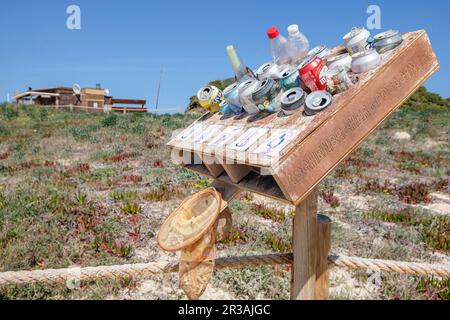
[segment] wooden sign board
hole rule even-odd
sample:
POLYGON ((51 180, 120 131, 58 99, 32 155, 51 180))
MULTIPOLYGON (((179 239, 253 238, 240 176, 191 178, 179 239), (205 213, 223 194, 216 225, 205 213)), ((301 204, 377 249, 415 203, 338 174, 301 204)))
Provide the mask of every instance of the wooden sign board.
POLYGON ((196 161, 183 161, 187 168, 196 172, 235 186, 239 188, 297 205, 348 155, 393 112, 405 101, 440 67, 426 32, 422 30, 405 34, 403 43, 395 49, 382 55, 382 64, 374 70, 360 75, 356 85, 342 94, 336 95, 333 104, 323 112, 311 117, 303 115, 303 107, 293 115, 273 114, 244 115, 237 117, 226 118, 218 114, 207 114, 197 121, 167 144, 182 158, 196 161))

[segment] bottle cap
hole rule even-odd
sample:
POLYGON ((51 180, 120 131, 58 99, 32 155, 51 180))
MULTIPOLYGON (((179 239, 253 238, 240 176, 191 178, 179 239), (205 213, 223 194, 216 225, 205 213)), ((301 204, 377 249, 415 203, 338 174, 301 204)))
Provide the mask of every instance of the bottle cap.
POLYGON ((294 25, 290 25, 288 28, 288 30, 289 34, 294 35, 298 33, 299 31, 299 26, 296 24, 292 24, 294 25))
POLYGON ((272 27, 267 30, 267 34, 270 39, 273 39, 278 37, 279 36, 279 32, 278 28, 274 26, 275 27, 272 27))

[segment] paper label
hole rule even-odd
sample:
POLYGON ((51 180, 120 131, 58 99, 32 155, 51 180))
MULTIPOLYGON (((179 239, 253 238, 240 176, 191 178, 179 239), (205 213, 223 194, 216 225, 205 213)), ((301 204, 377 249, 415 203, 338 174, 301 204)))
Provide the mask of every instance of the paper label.
POLYGON ((242 127, 232 126, 228 127, 224 130, 224 131, 214 138, 207 144, 213 146, 214 146, 219 148, 224 146, 234 138, 242 129, 242 127))
POLYGON ((259 139, 267 133, 269 132, 269 129, 263 128, 258 128, 254 127, 249 129, 234 142, 226 148, 237 151, 246 151, 259 139))
POLYGON ((270 157, 274 157, 278 155, 285 148, 298 136, 299 132, 298 130, 284 129, 278 129, 274 130, 270 137, 256 149, 251 153, 262 155, 266 155, 270 157))

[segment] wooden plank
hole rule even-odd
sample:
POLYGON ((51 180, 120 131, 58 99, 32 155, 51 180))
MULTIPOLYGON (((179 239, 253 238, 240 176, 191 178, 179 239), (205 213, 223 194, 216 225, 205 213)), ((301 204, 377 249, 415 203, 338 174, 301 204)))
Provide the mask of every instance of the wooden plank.
POLYGON ((292 286, 291 290, 292 300, 315 300, 316 277, 317 235, 318 231, 317 222, 317 218, 318 196, 316 190, 300 204, 296 208, 293 226, 293 245, 294 261, 292 269, 292 286))
POLYGON ((235 187, 242 191, 247 192, 255 193, 285 203, 291 203, 285 197, 283 193, 279 187, 276 183, 272 176, 262 176, 258 173, 252 172, 237 184, 233 183, 228 176, 229 175, 223 174, 216 178, 212 177, 209 172, 207 168, 203 165, 185 165, 185 168, 204 176, 215 179, 215 180, 235 187))
POLYGON ((213 187, 222 195, 222 199, 223 199, 228 202, 232 201, 240 192, 239 188, 236 187, 230 184, 225 183, 217 180, 216 180, 212 183, 212 187, 213 187))
POLYGON ((125 104, 140 105, 144 105, 146 104, 146 100, 132 99, 127 99, 113 98, 112 100, 111 98, 111 103, 114 104, 125 104))
POLYGON ((295 204, 300 203, 314 187, 349 154, 362 143, 365 138, 372 132, 438 69, 439 65, 426 33, 422 32, 418 37, 386 64, 377 71, 370 80, 365 83, 360 84, 356 93, 339 112, 334 113, 327 121, 308 136, 274 171, 278 183, 289 196, 295 204))
POLYGON ((215 158, 207 156, 208 155, 199 155, 197 152, 197 154, 203 161, 203 163, 210 173, 214 178, 219 177, 225 170, 223 166, 217 162, 215 158))
POLYGON ((126 112, 137 113, 146 113, 147 111, 147 109, 137 108, 116 107, 111 107, 111 109, 113 112, 124 113, 126 110, 126 112))
POLYGON ((329 267, 328 258, 331 248, 331 219, 324 215, 317 215, 317 225, 318 229, 317 240, 317 252, 315 293, 315 300, 329 300, 329 267))
POLYGON ((252 168, 246 165, 238 164, 225 164, 225 163, 221 165, 233 183, 238 183, 246 176, 252 171, 252 168))
POLYGON ((85 88, 82 89, 82 94, 90 95, 94 95, 105 96, 105 90, 101 89, 85 88))

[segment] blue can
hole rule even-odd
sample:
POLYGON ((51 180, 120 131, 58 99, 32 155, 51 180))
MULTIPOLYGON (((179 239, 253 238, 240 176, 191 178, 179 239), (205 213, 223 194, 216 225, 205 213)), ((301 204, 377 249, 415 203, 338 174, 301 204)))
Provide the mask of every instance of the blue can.
POLYGON ((220 113, 225 116, 229 116, 234 115, 233 109, 230 106, 226 100, 224 100, 220 105, 220 113))
POLYGON ((238 85, 239 84, 235 83, 226 88, 224 91, 224 96, 229 108, 234 114, 239 115, 243 112, 243 109, 241 104, 239 94, 238 85))

